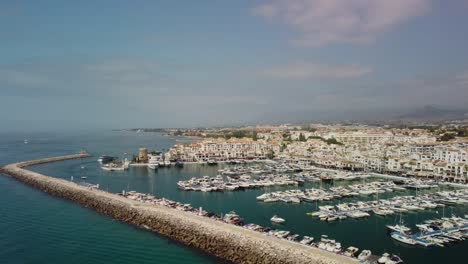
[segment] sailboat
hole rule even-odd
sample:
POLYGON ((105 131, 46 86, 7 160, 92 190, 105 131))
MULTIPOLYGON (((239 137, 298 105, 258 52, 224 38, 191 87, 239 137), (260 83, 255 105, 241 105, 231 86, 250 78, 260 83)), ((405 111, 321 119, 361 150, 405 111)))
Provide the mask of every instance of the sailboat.
MULTIPOLYGON (((81 163, 80 168, 82 171, 85 170, 86 167, 83 165, 83 162, 81 158, 80 163, 81 163)), ((86 176, 82 173, 81 179, 87 179, 87 176, 86 176)))
POLYGON ((394 226, 390 225, 385 226, 389 229, 389 232, 395 231, 396 232, 404 234, 409 234, 411 230, 409 227, 405 226, 402 220, 402 215, 400 211, 400 217, 399 224, 393 225, 394 226))

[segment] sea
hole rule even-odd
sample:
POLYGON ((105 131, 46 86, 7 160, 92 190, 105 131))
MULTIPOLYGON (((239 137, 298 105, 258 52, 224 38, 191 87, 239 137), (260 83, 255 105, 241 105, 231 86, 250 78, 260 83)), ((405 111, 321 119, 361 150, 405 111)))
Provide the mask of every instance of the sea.
MULTIPOLYGON (((165 151, 176 143, 189 143, 197 139, 165 136, 160 133, 104 130, 97 131, 0 133, 0 166, 11 162, 76 153, 84 149, 91 154, 90 158, 37 165, 29 169, 54 177, 77 181, 86 175, 86 182, 100 185, 100 189, 115 193, 124 190, 133 190, 190 204, 218 214, 223 214, 234 211, 244 218, 246 223, 254 223, 313 237, 318 240, 322 234, 341 242, 343 247, 354 246, 361 250, 369 249, 378 256, 385 252, 397 254, 407 263, 418 264, 464 262, 468 248, 468 241, 448 245, 442 248, 423 248, 404 245, 391 239, 385 226, 399 221, 399 215, 383 217, 372 215, 366 219, 337 221, 333 223, 324 222, 305 214, 317 210, 318 206, 356 200, 386 199, 396 195, 417 194, 413 191, 381 194, 377 197, 373 196, 343 199, 331 202, 291 204, 257 202, 256 197, 264 193, 279 190, 327 187, 318 183, 308 183, 299 187, 273 187, 230 192, 189 192, 178 189, 176 183, 180 180, 186 180, 195 177, 219 175, 218 170, 231 165, 221 164, 214 166, 199 164, 185 164, 183 168, 159 168, 156 172, 143 167, 132 167, 127 171, 103 171, 96 160, 101 155, 109 155, 121 158, 131 158, 141 146, 151 150, 165 151), (270 219, 274 214, 286 219, 284 224, 271 224, 270 219)), ((221 260, 148 231, 117 221, 71 202, 53 197, 23 184, 5 175, 0 175, 0 263, 185 263, 224 263, 221 260)), ((454 215, 463 216, 468 214, 467 204, 404 214, 401 218, 411 227, 428 219, 454 215)), ((335 183, 341 185, 360 183, 355 181, 335 183)))

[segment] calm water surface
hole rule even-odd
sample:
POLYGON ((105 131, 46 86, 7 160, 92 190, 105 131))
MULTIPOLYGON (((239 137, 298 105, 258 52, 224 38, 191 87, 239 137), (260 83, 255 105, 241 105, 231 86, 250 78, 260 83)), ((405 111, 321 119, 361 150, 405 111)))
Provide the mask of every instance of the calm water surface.
MULTIPOLYGON (((463 260, 468 246, 468 241, 442 248, 427 249, 402 245, 392 240, 386 233, 385 224, 393 224, 396 220, 396 216, 384 217, 373 216, 363 220, 347 220, 330 224, 308 216, 306 212, 316 210, 317 206, 327 203, 312 204, 308 203, 296 205, 280 203, 267 204, 256 201, 255 197, 267 191, 290 189, 294 187, 281 187, 233 192, 220 192, 208 193, 180 191, 176 185, 177 181, 205 175, 214 176, 217 170, 227 165, 212 166, 191 164, 180 168, 161 168, 157 172, 135 167, 125 172, 106 172, 100 169, 95 157, 103 153, 122 157, 125 153, 136 154, 138 147, 161 150, 169 148, 176 140, 158 134, 110 131, 97 133, 20 135, 6 135, 1 140, 0 160, 2 164, 13 161, 47 156, 67 154, 78 151, 83 148, 93 154, 93 158, 38 165, 31 169, 52 176, 68 179, 73 175, 77 180, 82 174, 86 174, 88 182, 100 184, 101 188, 113 192, 129 189, 192 204, 217 213, 225 213, 233 209, 247 221, 267 226, 272 225, 269 219, 276 214, 286 219, 286 224, 274 227, 292 231, 299 234, 317 237, 326 234, 340 241, 345 247, 353 245, 362 249, 370 249, 376 253, 390 252, 398 254, 408 263, 438 263, 463 260), (23 138, 28 138, 30 143, 25 145, 23 138), (81 170, 83 164, 87 169, 81 170)), ((50 197, 5 177, 0 177, 0 190, 3 195, 0 210, 1 214, 0 229, 9 231, 0 233, 0 259, 6 259, 11 263, 31 263, 54 262, 59 263, 72 256, 77 263, 128 262, 132 260, 136 263, 207 263, 220 261, 171 242, 163 238, 118 222, 68 202, 50 197)), ((404 220, 412 226, 427 219, 455 214, 463 215, 468 213, 466 206, 459 206, 402 215, 404 220)), ((378 196, 382 199, 396 195, 391 193, 378 196)), ((306 184, 303 188, 318 187, 317 184, 306 184)), ((378 197, 369 197, 365 199, 375 199, 378 197)))

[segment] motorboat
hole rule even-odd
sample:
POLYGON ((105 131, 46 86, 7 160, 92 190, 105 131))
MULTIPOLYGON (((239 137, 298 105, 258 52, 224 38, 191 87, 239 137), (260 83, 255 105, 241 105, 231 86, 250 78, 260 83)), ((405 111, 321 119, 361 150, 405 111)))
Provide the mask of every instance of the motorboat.
POLYGON ((101 167, 103 170, 110 171, 123 171, 128 169, 129 168, 129 164, 130 162, 126 159, 122 162, 113 162, 105 164, 101 167))
POLYGON ((217 165, 217 161, 213 159, 209 159, 207 162, 208 165, 217 165))
POLYGON ((284 223, 285 221, 286 220, 282 218, 277 216, 278 215, 274 215, 270 220, 275 223, 284 223))
POLYGON ((392 238, 396 240, 405 244, 412 245, 416 245, 417 243, 417 241, 399 232, 393 232, 391 235, 392 238))
POLYGON ((104 164, 114 161, 115 158, 110 156, 105 155, 101 155, 97 160, 99 163, 104 164))
POLYGON ((388 262, 390 258, 390 254, 388 253, 383 253, 383 254, 379 259, 378 257, 377 263, 382 264, 386 264, 387 262, 387 260, 388 262))
POLYGON ((346 256, 350 257, 354 257, 358 251, 359 249, 355 247, 351 246, 349 247, 345 250, 343 254, 346 256))
POLYGON ((363 250, 358 256, 358 260, 363 261, 365 261, 369 259, 372 254, 373 253, 369 250, 363 250))
POLYGON ((149 155, 148 160, 148 165, 147 165, 149 169, 155 170, 159 167, 162 160, 160 155, 149 155))
POLYGON ((311 243, 313 243, 311 242, 315 239, 313 237, 305 236, 304 236, 302 240, 300 242, 301 244, 308 245, 311 243))
POLYGON ((399 256, 392 254, 389 258, 389 260, 385 263, 388 264, 402 264, 403 262, 403 261, 399 256))

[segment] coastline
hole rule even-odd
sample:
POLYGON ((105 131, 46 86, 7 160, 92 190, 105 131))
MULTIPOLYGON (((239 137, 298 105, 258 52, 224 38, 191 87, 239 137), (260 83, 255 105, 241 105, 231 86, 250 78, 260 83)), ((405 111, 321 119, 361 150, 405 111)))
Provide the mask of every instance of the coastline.
POLYGON ((121 221, 138 226, 146 226, 151 230, 181 243, 201 250, 205 252, 229 261, 239 263, 357 263, 356 260, 323 251, 267 236, 239 227, 215 221, 211 219, 156 205, 151 205, 128 199, 118 195, 105 192, 100 190, 90 189, 65 180, 51 177, 23 169, 23 167, 44 163, 76 158, 89 157, 86 153, 21 162, 10 164, 2 168, 1 172, 29 185, 55 196, 70 200, 101 213, 121 221))

